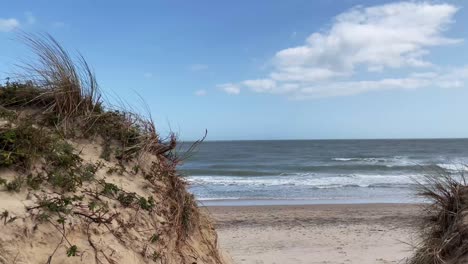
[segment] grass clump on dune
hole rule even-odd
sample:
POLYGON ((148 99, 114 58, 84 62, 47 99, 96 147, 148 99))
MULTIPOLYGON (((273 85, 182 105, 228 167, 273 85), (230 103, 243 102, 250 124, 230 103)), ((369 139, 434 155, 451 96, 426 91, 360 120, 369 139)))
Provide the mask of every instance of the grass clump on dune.
MULTIPOLYGON (((123 234, 130 236, 138 233, 128 231, 143 221, 147 224, 161 218, 164 225, 162 230, 147 229, 151 233, 151 239, 145 239, 141 255, 154 261, 166 261, 163 243, 167 246, 174 241, 179 249, 190 242, 188 238, 195 232, 203 233, 196 228, 199 218, 196 201, 186 190, 186 182, 177 172, 176 168, 181 159, 175 152, 177 137, 172 134, 167 138, 160 138, 152 119, 124 109, 115 109, 104 104, 93 72, 81 55, 75 61, 50 35, 22 35, 23 40, 35 53, 38 59, 36 63, 27 63, 20 68, 24 71, 15 82, 8 79, 5 84, 0 84, 0 168, 15 172, 14 177, 8 174, 6 178, 0 178, 0 191, 17 192, 26 190, 36 205, 28 206, 27 210, 39 224, 51 224, 63 237, 60 243, 67 243, 67 257, 82 256, 81 248, 67 240, 68 227, 78 218, 88 224, 88 233, 90 224, 104 225, 109 233, 119 241, 123 239, 123 234), (101 144, 101 153, 94 161, 85 160, 78 147, 84 138, 87 143, 96 142, 101 144), (144 183, 137 188, 129 189, 119 184, 121 177, 128 177, 134 182, 139 175, 144 183), (161 232, 169 232, 171 236, 162 236, 161 232), (102 168, 104 173, 98 174, 102 168)), ((95 251, 96 262, 100 263, 99 256, 107 257, 103 251, 97 251, 93 241, 88 242, 95 251)), ((220 261, 214 246, 210 246, 215 258, 220 261)), ((183 256, 179 251, 170 256, 183 256)), ((131 239, 139 240, 139 234, 131 239)))
POLYGON ((104 106, 94 73, 84 58, 80 55, 76 60, 50 35, 32 35, 24 34, 20 38, 32 49, 38 60, 34 63, 26 63, 19 67, 23 72, 19 75, 19 79, 15 81, 8 79, 4 85, 0 85, 0 118, 14 113, 15 108, 32 108, 36 111, 35 123, 39 125, 45 125, 64 137, 79 137, 86 138, 98 136, 102 138, 105 143, 105 152, 102 156, 108 160, 113 156, 121 160, 127 161, 136 157, 139 152, 149 152, 155 155, 164 155, 169 151, 175 148, 176 142, 175 137, 170 137, 169 144, 164 144, 157 132, 153 121, 138 114, 124 109, 119 110, 104 106), (111 145, 118 142, 119 148, 111 148, 111 145))
POLYGON ((426 212, 427 214, 421 227, 421 242, 416 248, 416 252, 408 262, 410 264, 455 264, 468 263, 468 188, 465 176, 463 171, 456 175, 440 170, 436 174, 426 177, 426 183, 421 186, 420 195, 430 200, 430 204, 426 206, 426 212))
POLYGON ((25 76, 36 88, 40 89, 40 94, 32 101, 39 100, 44 100, 49 103, 46 106, 48 110, 53 112, 61 121, 65 121, 69 118, 80 116, 86 116, 94 112, 102 112, 102 106, 101 97, 95 75, 84 58, 80 55, 78 60, 74 60, 69 54, 54 38, 49 35, 37 36, 33 35, 23 34, 22 39, 32 50, 36 54, 37 58, 36 63, 27 63, 21 67, 27 72, 25 76))

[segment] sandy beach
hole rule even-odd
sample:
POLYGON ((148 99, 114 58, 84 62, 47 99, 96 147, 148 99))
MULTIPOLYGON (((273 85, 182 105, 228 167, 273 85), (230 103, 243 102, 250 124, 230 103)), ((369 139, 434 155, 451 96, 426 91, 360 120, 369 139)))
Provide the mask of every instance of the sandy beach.
POLYGON ((235 263, 250 264, 276 263, 280 264, 297 263, 352 263, 356 264, 403 263, 405 258, 410 256, 412 246, 416 241, 416 230, 417 222, 421 214, 421 205, 401 204, 353 204, 350 205, 260 206, 233 206, 205 207, 216 221, 221 247, 230 254, 235 263))

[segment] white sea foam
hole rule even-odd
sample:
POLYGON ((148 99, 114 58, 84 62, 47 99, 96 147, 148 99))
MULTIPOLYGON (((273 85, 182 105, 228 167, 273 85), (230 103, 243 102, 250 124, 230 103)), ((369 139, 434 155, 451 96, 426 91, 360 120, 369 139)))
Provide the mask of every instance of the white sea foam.
POLYGON ((376 164, 384 165, 388 167, 399 166, 417 165, 419 161, 409 159, 408 157, 404 156, 395 156, 393 157, 348 157, 332 158, 333 161, 348 162, 355 164, 361 164, 378 165, 376 164))
POLYGON ((409 186, 414 184, 414 180, 423 177, 420 175, 365 175, 367 174, 331 175, 303 174, 296 174, 298 175, 278 176, 241 177, 235 176, 191 176, 186 179, 193 185, 203 185, 234 186, 280 186, 284 185, 301 186, 306 186, 318 188, 331 188, 354 187, 389 187, 393 186, 398 187, 409 186))
POLYGON ((459 163, 445 163, 441 164, 437 164, 437 166, 443 169, 451 171, 460 171, 460 172, 464 171, 468 171, 468 165, 463 164, 459 163))

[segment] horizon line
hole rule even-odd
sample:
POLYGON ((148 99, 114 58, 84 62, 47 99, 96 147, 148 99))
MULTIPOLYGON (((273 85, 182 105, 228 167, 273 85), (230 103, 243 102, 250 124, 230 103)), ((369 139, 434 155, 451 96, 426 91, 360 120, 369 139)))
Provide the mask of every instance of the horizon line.
MULTIPOLYGON (((230 142, 239 141, 237 142, 246 141, 340 141, 363 140, 464 140, 468 139, 468 137, 435 137, 433 138, 429 137, 425 138, 424 136, 420 138, 339 138, 317 139, 229 139, 209 140, 205 140, 202 142, 230 142)), ((180 142, 194 142, 198 140, 180 140, 180 142)))

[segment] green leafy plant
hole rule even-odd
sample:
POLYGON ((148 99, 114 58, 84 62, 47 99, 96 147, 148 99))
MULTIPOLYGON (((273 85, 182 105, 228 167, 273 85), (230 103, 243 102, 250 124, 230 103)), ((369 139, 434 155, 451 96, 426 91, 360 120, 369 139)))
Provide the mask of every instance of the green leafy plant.
POLYGON ((140 170, 140 166, 136 165, 135 164, 132 168, 132 173, 136 175, 140 170))
POLYGON ((69 257, 76 256, 77 254, 78 249, 76 245, 73 245, 67 249, 67 256, 69 257))
POLYGON ((148 211, 152 210, 154 208, 155 204, 154 198, 150 196, 148 199, 144 198, 145 197, 140 197, 138 201, 138 203, 140 207, 141 208, 148 211))
POLYGON ((55 171, 49 175, 48 181, 53 185, 51 186, 57 187, 65 191, 75 191, 77 187, 82 185, 82 179, 76 174, 72 171, 55 171))
POLYGON ((102 194, 110 196, 114 196, 118 194, 120 192, 120 188, 118 187, 114 184, 105 182, 106 181, 101 181, 101 182, 104 186, 102 192, 102 194))
POLYGON ((122 192, 118 195, 117 200, 125 207, 129 207, 132 205, 136 198, 136 195, 133 193, 126 193, 122 192))
POLYGON ((154 234, 150 237, 149 242, 152 243, 156 243, 158 240, 159 242, 160 236, 159 234, 154 234))
POLYGON ((33 189, 34 190, 38 190, 43 182, 44 182, 44 177, 41 173, 39 174, 34 176, 33 174, 29 174, 27 177, 26 181, 27 185, 33 189))
POLYGON ((54 166, 58 167, 69 168, 75 166, 81 162, 81 158, 76 154, 74 152, 73 146, 68 143, 64 141, 58 141, 52 145, 51 151, 47 154, 47 160, 54 166))

